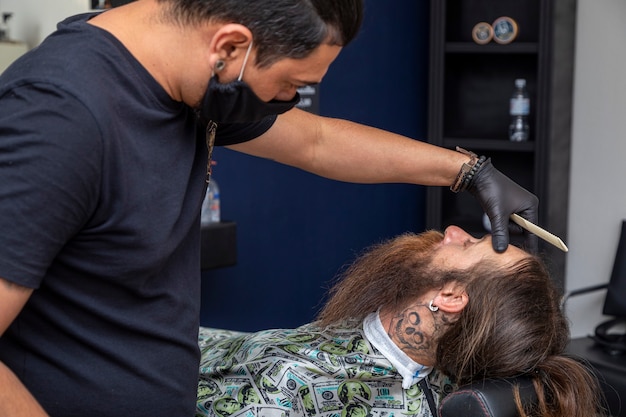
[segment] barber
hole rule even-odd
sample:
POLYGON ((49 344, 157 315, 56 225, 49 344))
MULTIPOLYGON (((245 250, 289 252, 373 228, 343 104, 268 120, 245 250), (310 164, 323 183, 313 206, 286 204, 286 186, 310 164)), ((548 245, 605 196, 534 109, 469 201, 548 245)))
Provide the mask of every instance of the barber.
POLYGON ((362 18, 362 0, 140 0, 104 12, 70 17, 37 48, 23 56, 0 76, 0 369, 0 415, 105 416, 164 417, 193 415, 197 383, 200 271, 200 210, 209 172, 211 150, 216 144, 299 168, 336 180, 364 183, 397 182, 450 187, 454 190, 475 194, 492 221, 495 250, 506 251, 511 212, 536 222, 537 199, 496 170, 487 158, 440 148, 384 131, 346 121, 315 116, 293 108, 298 101, 297 88, 320 82, 332 61, 357 34, 362 18))

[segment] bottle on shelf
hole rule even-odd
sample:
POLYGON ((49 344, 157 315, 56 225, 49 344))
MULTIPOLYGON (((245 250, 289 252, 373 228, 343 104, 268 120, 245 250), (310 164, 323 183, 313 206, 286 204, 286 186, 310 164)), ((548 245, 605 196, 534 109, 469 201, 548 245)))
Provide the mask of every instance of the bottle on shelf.
POLYGON ((515 89, 510 99, 510 107, 509 112, 511 117, 511 121, 509 127, 509 137, 510 141, 517 142, 527 141, 529 139, 530 131, 528 120, 528 116, 530 111, 530 101, 526 86, 526 79, 515 79, 515 89))
POLYGON ((219 186, 215 179, 211 178, 207 188, 207 191, 202 205, 201 214, 201 225, 206 226, 214 223, 218 223, 221 221, 220 198, 219 186))

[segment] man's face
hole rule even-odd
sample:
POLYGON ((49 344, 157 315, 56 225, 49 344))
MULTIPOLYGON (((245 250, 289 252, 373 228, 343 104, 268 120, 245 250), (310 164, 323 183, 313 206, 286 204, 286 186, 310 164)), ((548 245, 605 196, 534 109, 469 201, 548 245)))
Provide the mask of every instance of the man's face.
POLYGON ((433 256, 431 265, 447 270, 452 269, 468 269, 483 261, 492 261, 494 264, 503 266, 511 264, 530 256, 528 253, 517 247, 510 245, 504 253, 498 253, 494 251, 491 242, 491 235, 486 235, 479 239, 475 238, 457 226, 449 226, 444 232, 440 243, 433 246, 433 256))
POLYGON ((258 68, 250 64, 255 61, 253 52, 244 71, 243 79, 261 100, 267 102, 274 99, 284 101, 290 100, 295 96, 297 88, 321 82, 329 67, 341 51, 341 47, 322 44, 305 58, 297 59, 286 58, 276 62, 268 67, 258 68))

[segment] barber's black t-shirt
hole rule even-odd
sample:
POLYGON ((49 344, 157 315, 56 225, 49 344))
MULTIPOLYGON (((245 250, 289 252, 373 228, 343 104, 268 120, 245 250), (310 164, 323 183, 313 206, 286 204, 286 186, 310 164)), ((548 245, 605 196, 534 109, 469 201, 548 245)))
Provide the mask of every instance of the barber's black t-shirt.
MULTIPOLYGON (((51 416, 162 417, 194 416, 199 356, 197 344, 200 287, 199 214, 204 195, 207 151, 203 132, 190 108, 172 99, 120 43, 107 32, 87 24, 85 15, 66 20, 41 46, 22 57, 0 76, 0 278, 36 289, 22 312, 0 339, 0 360, 11 368, 51 416)), ((266 131, 275 120, 271 118, 255 125, 219 127, 218 145, 250 140, 266 131)))

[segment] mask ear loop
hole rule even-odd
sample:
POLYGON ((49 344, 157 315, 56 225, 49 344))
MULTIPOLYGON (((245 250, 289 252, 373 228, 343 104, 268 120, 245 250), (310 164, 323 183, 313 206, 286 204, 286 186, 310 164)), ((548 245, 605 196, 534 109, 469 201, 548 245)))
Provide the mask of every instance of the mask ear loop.
POLYGON ((238 81, 241 81, 243 76, 244 70, 250 54, 252 48, 253 42, 254 41, 251 41, 248 48, 246 53, 244 59, 240 73, 238 79, 238 81))

